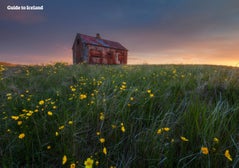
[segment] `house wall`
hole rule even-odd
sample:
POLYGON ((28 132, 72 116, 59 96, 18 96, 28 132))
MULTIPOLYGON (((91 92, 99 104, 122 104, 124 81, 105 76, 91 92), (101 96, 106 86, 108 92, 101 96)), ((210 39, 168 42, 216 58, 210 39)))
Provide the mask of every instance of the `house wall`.
POLYGON ((83 61, 82 51, 83 47, 83 45, 80 40, 81 39, 76 39, 73 45, 72 52, 73 50, 73 64, 77 64, 83 61))
POLYGON ((128 51, 115 49, 102 47, 100 46, 88 45, 88 52, 89 50, 88 59, 88 63, 93 64, 127 64, 127 52, 128 51))
POLYGON ((108 48, 100 46, 91 45, 83 43, 79 37, 76 37, 72 48, 73 56, 73 64, 77 64, 79 63, 86 62, 90 64, 127 64, 127 50, 122 50, 110 48, 108 48))

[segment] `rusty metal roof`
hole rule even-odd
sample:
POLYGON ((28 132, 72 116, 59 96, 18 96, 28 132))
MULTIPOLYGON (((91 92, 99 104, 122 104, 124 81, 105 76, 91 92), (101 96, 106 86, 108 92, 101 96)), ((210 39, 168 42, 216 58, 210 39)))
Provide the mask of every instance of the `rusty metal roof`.
POLYGON ((95 37, 82 34, 79 34, 78 32, 77 36, 79 36, 83 43, 92 45, 101 46, 109 48, 111 48, 123 50, 128 50, 125 47, 120 44, 120 43, 108 40, 107 40, 100 38, 95 37))

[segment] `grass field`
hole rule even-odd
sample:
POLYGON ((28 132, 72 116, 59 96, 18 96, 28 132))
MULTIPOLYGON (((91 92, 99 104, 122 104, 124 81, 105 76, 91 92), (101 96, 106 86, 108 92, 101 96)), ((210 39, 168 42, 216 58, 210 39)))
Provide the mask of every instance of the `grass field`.
POLYGON ((60 63, 54 65, 42 66, 22 66, 12 67, 0 66, 0 167, 7 168, 14 167, 43 167, 96 168, 124 168, 193 167, 239 167, 239 69, 231 67, 192 65, 159 65, 115 66, 79 65, 68 66, 60 63))

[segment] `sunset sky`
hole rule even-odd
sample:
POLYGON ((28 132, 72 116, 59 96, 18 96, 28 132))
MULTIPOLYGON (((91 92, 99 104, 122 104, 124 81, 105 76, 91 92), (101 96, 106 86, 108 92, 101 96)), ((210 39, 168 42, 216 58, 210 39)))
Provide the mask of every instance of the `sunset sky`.
POLYGON ((99 32, 102 38, 119 42, 129 50, 128 59, 128 64, 142 64, 146 63, 151 64, 207 64, 230 65, 239 66, 239 0, 58 0, 54 1, 46 0, 1 0, 0 5, 0 61, 23 64, 38 64, 58 62, 62 61, 72 63, 72 52, 71 48, 77 32, 93 36, 99 32), (12 6, 43 5, 44 9, 35 11, 7 10, 8 5, 12 6))

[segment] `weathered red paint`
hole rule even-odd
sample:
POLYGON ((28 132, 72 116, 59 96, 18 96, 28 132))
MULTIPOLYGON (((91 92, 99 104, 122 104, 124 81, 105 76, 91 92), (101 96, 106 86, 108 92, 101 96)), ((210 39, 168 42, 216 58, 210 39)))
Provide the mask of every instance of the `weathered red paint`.
POLYGON ((106 40, 101 38, 99 34, 96 35, 96 37, 81 34, 77 34, 72 48, 73 54, 73 63, 76 64, 84 62, 91 64, 127 64, 127 56, 128 50, 119 43, 117 42, 106 40))

